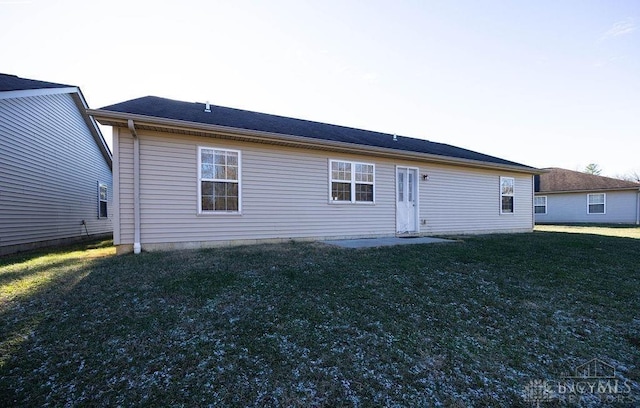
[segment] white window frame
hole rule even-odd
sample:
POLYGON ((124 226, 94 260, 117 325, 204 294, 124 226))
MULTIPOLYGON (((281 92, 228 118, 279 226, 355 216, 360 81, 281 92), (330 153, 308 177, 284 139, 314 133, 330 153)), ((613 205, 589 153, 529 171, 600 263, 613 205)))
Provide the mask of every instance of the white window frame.
POLYGON ((370 205, 375 204, 376 195, 375 190, 376 190, 375 163, 370 163, 353 161, 336 159, 329 159, 328 166, 328 199, 330 204, 361 204, 370 205), (332 196, 332 182, 343 183, 350 183, 350 190, 351 200, 335 200, 332 196), (343 163, 351 165, 351 175, 350 180, 333 179, 332 169, 333 167, 333 163, 343 163), (356 201, 356 184, 364 184, 372 186, 372 201, 356 201), (355 169, 356 165, 372 166, 372 172, 373 180, 372 182, 364 181, 356 181, 356 173, 355 169))
POLYGON ((198 146, 197 153, 197 213, 200 215, 242 215, 242 152, 238 150, 221 147, 205 146, 198 146), (234 182, 238 184, 238 211, 214 210, 202 210, 202 181, 221 182, 234 182), (202 150, 211 150, 215 153, 217 151, 229 152, 237 154, 238 162, 237 180, 230 179, 202 178, 202 150))
POLYGON ((548 199, 547 201, 547 196, 534 196, 534 214, 537 215, 542 215, 547 214, 547 205, 548 199), (537 207, 544 207, 544 212, 539 213, 535 212, 535 208, 537 207), (543 205, 537 204, 535 202, 536 199, 544 199, 544 203, 543 205))
POLYGON ((109 189, 108 184, 98 181, 97 195, 98 201, 98 206, 97 210, 99 219, 103 219, 108 218, 109 214, 109 204, 108 206, 109 189), (102 216, 101 205, 104 201, 105 205, 105 209, 106 215, 102 216), (101 192, 102 188, 106 189, 105 190, 105 197, 103 200, 101 192))
POLYGON ((500 214, 510 215, 515 213, 515 177, 505 177, 501 176, 499 179, 499 195, 500 199, 499 202, 500 214), (512 197, 513 204, 512 205, 512 212, 507 212, 503 211, 503 207, 502 203, 503 201, 503 197, 512 197), (512 192, 509 194, 503 193, 502 184, 503 186, 503 181, 507 180, 511 180, 512 186, 512 192))
POLYGON ((589 193, 591 194, 587 194, 587 214, 592 215, 602 215, 606 214, 606 193, 589 193), (603 212, 591 212, 591 208, 589 207, 592 205, 603 205, 603 212), (594 196, 602 196, 604 202, 600 203, 591 203, 591 197, 594 196))

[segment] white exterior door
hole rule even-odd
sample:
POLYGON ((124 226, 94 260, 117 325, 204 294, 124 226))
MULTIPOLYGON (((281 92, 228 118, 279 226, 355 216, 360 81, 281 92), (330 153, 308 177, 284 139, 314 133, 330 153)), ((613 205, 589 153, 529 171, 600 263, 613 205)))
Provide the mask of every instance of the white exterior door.
POLYGON ((417 191, 418 187, 417 182, 417 168, 396 167, 396 220, 398 233, 415 233, 418 229, 417 223, 418 217, 418 212, 417 191))

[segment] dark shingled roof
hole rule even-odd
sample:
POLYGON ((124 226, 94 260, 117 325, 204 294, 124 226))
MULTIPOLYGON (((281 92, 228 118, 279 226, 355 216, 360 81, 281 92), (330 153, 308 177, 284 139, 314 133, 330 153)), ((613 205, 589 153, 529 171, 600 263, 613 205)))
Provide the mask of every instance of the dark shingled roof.
POLYGON ((595 175, 559 168, 547 168, 548 172, 542 174, 536 177, 536 192, 585 191, 628 189, 640 189, 640 183, 595 175))
POLYGON ((100 110, 132 114, 234 128, 297 136, 323 140, 408 151, 503 165, 517 166, 529 169, 534 168, 514 162, 446 144, 408 137, 398 136, 394 142, 394 135, 329 124, 237 109, 212 105, 210 113, 204 112, 206 104, 177 101, 153 96, 148 96, 104 107, 100 110))
POLYGON ((11 91, 26 90, 50 88, 63 88, 72 87, 74 86, 35 80, 27 79, 18 77, 18 76, 0 73, 0 91, 11 91))

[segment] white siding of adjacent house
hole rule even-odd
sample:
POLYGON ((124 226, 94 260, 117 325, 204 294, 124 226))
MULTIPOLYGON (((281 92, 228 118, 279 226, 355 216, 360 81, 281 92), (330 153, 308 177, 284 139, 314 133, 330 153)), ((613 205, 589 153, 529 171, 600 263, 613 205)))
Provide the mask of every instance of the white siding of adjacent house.
MULTIPOLYGON (((465 169, 452 166, 432 166, 410 161, 404 162, 361 155, 353 155, 212 138, 139 131, 140 151, 140 177, 141 241, 143 249, 195 246, 276 239, 301 239, 378 236, 393 236, 396 232, 395 195, 395 178, 396 166, 420 167, 419 181, 421 234, 478 233, 501 231, 530 231, 532 227, 532 176, 502 172, 465 169), (242 197, 242 214, 197 214, 198 146, 225 149, 240 150, 242 155, 241 191, 242 197), (328 166, 331 159, 371 163, 375 165, 375 203, 351 204, 334 204, 329 202, 328 166), (516 214, 500 215, 499 176, 516 177, 516 214), (422 173, 431 175, 428 181, 422 181, 422 173)), ((130 246, 134 239, 133 198, 133 139, 127 129, 114 129, 115 162, 120 168, 114 172, 119 206, 115 236, 117 245, 130 246)))
POLYGON ((70 93, 0 99, 0 252, 4 253, 35 246, 39 243, 54 242, 70 238, 78 238, 87 235, 110 233, 113 227, 110 219, 98 219, 98 181, 107 184, 109 193, 108 211, 113 211, 111 171, 70 93), (86 231, 81 221, 86 220, 86 231))
POLYGON ((538 223, 620 223, 633 224, 637 221, 638 191, 609 191, 604 193, 606 194, 606 214, 587 214, 587 197, 588 193, 584 192, 577 193, 535 194, 542 196, 547 195, 547 214, 535 214, 535 221, 538 223))

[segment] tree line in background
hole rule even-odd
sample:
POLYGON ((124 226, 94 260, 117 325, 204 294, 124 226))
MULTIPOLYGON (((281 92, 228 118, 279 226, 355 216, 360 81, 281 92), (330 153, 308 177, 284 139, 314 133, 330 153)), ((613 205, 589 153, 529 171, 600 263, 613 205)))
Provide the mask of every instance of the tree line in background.
MULTIPOLYGON (((628 181, 636 182, 640 183, 640 175, 637 171, 633 171, 622 175, 617 175, 613 177, 615 178, 628 181)), ((602 174, 602 170, 597 163, 589 163, 582 172, 589 174, 598 175, 602 174)))

